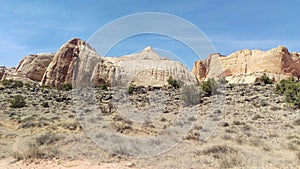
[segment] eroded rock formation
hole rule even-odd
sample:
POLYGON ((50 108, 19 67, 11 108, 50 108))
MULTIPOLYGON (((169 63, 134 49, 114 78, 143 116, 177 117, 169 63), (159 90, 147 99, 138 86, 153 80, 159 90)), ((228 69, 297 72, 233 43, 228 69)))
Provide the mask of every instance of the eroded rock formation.
POLYGON ((151 47, 147 47, 142 51, 138 53, 133 54, 124 56, 117 58, 103 57, 101 62, 97 64, 96 68, 93 75, 93 80, 96 84, 100 84, 105 83, 111 86, 124 86, 131 85, 156 86, 163 86, 168 84, 167 81, 170 76, 175 79, 183 81, 186 84, 196 84, 196 79, 194 75, 190 73, 188 69, 182 64, 178 62, 172 61, 166 58, 160 57, 151 47))
POLYGON ((205 60, 196 61, 192 71, 195 75, 199 81, 209 78, 213 78, 224 77, 231 83, 254 83, 261 74, 265 73, 269 76, 277 81, 292 76, 300 76, 300 53, 290 53, 286 47, 280 46, 279 47, 272 49, 268 51, 252 50, 247 49, 235 52, 227 56, 223 56, 219 54, 212 54, 205 60))
POLYGON ((41 81, 44 75, 46 70, 50 63, 53 59, 54 58, 54 54, 50 53, 42 53, 40 54, 34 54, 27 56, 20 61, 18 66, 16 70, 18 75, 22 77, 26 77, 32 80, 37 81, 41 81))
POLYGON ((89 83, 89 81, 95 66, 98 62, 99 57, 96 52, 89 44, 82 40, 75 37, 66 43, 58 50, 53 59, 50 63, 42 79, 41 84, 43 85, 47 85, 59 88, 62 85, 67 83, 74 84, 78 84, 89 83))

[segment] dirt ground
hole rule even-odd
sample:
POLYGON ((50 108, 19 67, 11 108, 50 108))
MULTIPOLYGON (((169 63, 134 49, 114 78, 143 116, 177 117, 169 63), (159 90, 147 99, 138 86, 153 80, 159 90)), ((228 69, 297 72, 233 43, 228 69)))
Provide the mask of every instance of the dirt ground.
MULTIPOLYGON (((146 158, 130 157, 126 149, 115 153, 105 151, 90 138, 98 138, 89 133, 111 128, 115 132, 129 137, 150 136, 156 136, 170 126, 178 115, 182 115, 179 108, 181 104, 179 90, 167 89, 157 90, 167 97, 163 105, 164 110, 157 119, 149 123, 142 124, 123 119, 113 104, 114 91, 96 91, 97 105, 101 110, 100 114, 91 113, 91 106, 83 105, 81 113, 74 111, 74 104, 69 92, 65 92, 41 88, 37 91, 25 87, 16 89, 4 88, 0 89, 0 141, 0 169, 77 169, 81 168, 98 169, 125 169, 129 168, 140 169, 197 169, 212 168, 279 169, 295 169, 300 168, 300 111, 296 109, 291 109, 285 102, 283 97, 275 94, 273 85, 243 86, 226 86, 223 93, 226 99, 222 101, 224 106, 222 109, 211 104, 219 96, 203 97, 201 103, 189 108, 198 110, 195 116, 187 119, 193 122, 193 126, 174 147, 157 155, 146 158), (26 106, 22 108, 11 108, 7 99, 20 93, 26 100, 26 106), (205 140, 200 140, 210 128, 204 124, 210 120, 217 123, 217 128, 211 132, 209 139, 205 140), (100 126, 98 119, 107 122, 107 126, 100 126)), ((130 95, 129 99, 133 106, 142 109, 152 104, 147 97, 154 90, 142 89, 130 95)))

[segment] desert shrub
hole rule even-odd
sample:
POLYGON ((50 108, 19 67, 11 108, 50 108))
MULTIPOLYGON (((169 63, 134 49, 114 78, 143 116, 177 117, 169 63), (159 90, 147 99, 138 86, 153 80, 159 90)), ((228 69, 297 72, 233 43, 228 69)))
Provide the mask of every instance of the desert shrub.
POLYGON ((47 158, 52 158, 58 156, 60 152, 56 146, 54 146, 55 142, 56 142, 63 138, 59 136, 51 133, 46 133, 36 137, 33 139, 27 140, 27 142, 23 143, 19 150, 14 152, 12 156, 18 160, 26 159, 47 158))
POLYGON ((299 118, 292 123, 296 126, 300 126, 300 118, 299 118))
POLYGON ((190 85, 182 87, 181 98, 184 103, 185 106, 195 105, 200 103, 201 101, 200 92, 194 87, 196 86, 190 85))
POLYGON ((51 133, 45 133, 43 134, 42 134, 37 137, 36 136, 36 141, 38 145, 47 145, 52 144, 60 140, 61 138, 61 137, 55 134, 51 133))
POLYGON ((206 96, 210 96, 217 93, 218 88, 218 84, 215 80, 214 78, 211 78, 206 81, 203 81, 200 85, 200 86, 202 90, 205 94, 206 96))
POLYGON ((15 81, 10 79, 10 80, 5 79, 3 80, 2 81, 2 85, 6 87, 15 88, 19 88, 24 86, 22 85, 24 85, 22 81, 15 81))
POLYGON ((70 130, 74 130, 81 129, 80 123, 77 121, 73 122, 66 122, 60 125, 65 129, 70 130))
POLYGON ((276 93, 283 95, 284 95, 287 102, 293 104, 291 105, 298 107, 296 108, 300 108, 300 82, 296 82, 293 78, 290 78, 286 80, 281 80, 280 82, 276 84, 276 88, 275 89, 276 93))
POLYGON ((262 83, 267 84, 273 84, 274 82, 274 80, 269 78, 265 73, 259 78, 262 83))
POLYGON ((278 84, 277 82, 275 89, 276 93, 280 94, 284 94, 285 91, 289 88, 291 88, 289 87, 295 83, 295 82, 294 78, 290 78, 286 80, 285 79, 281 80, 278 84))
POLYGON ((241 167, 242 165, 242 158, 241 158, 239 153, 239 149, 235 148, 236 147, 229 146, 225 144, 226 145, 215 145, 207 148, 203 150, 203 154, 206 155, 211 155, 215 158, 219 159, 219 162, 220 168, 228 168, 241 167))
POLYGON ((168 84, 174 88, 181 88, 179 87, 183 86, 183 82, 179 80, 173 79, 173 78, 171 75, 168 80, 167 79, 168 84))
POLYGON ((130 85, 128 88, 128 94, 132 94, 135 88, 134 86, 130 85))
POLYGON ((3 86, 10 86, 13 82, 13 80, 9 80, 5 79, 3 80, 1 81, 3 82, 1 82, 3 86))
POLYGON ((49 108, 50 107, 48 102, 43 102, 41 105, 45 108, 49 108))
POLYGON ((239 151, 236 148, 229 146, 225 144, 226 145, 215 145, 204 150, 203 149, 203 154, 207 155, 212 154, 227 154, 236 153, 239 151))
POLYGON ((32 85, 29 83, 25 83, 25 85, 24 83, 25 87, 29 89, 30 88, 32 88, 32 85))
POLYGON ((218 82, 219 85, 225 84, 228 83, 228 82, 225 77, 220 77, 222 78, 219 78, 217 82, 218 82))
POLYGON ((68 83, 66 83, 62 85, 62 89, 63 91, 67 91, 72 90, 72 84, 68 83))
POLYGON ((103 90, 108 90, 108 85, 106 84, 103 84, 99 85, 95 86, 95 87, 100 89, 103 90))
POLYGON ((23 85, 24 85, 22 81, 14 81, 12 87, 15 88, 23 87, 23 85))
POLYGON ((13 108, 21 108, 26 106, 25 98, 24 97, 20 95, 15 95, 17 96, 13 96, 13 98, 9 100, 10 104, 11 104, 10 107, 13 108))
POLYGON ((233 154, 231 154, 221 159, 219 163, 220 164, 220 168, 236 168, 234 167, 240 168, 242 166, 243 162, 244 161, 240 158, 239 154, 235 153, 233 154))

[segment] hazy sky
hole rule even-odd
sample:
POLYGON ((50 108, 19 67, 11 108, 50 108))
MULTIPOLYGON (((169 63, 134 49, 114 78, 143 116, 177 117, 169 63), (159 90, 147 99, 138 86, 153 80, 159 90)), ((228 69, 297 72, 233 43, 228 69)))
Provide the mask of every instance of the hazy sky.
MULTIPOLYGON (((300 1, 294 0, 272 0, 268 1, 256 0, 167 0, 100 0, 29 0, 25 1, 19 0, 0 0, 0 65, 11 66, 16 66, 21 58, 29 54, 48 52, 56 52, 62 44, 74 37, 78 37, 84 40, 88 40, 99 28, 114 20, 127 15, 142 12, 160 12, 172 14, 182 18, 190 22, 200 29, 208 38, 211 41, 217 52, 226 55, 237 50, 248 48, 251 49, 257 48, 262 50, 266 50, 281 45, 288 47, 290 51, 296 51, 300 52, 300 1)), ((174 53, 182 58, 191 54, 187 51, 180 51, 177 42, 172 42, 167 38, 155 38, 155 36, 147 35, 143 36, 130 38, 122 44, 116 44, 116 49, 108 54, 117 56, 127 54, 141 50, 148 45, 158 48, 165 49, 174 53)))

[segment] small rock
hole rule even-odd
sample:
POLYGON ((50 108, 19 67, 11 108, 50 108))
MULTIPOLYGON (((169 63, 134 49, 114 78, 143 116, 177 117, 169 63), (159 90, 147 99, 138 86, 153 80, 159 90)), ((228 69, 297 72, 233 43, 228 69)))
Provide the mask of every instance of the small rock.
POLYGON ((240 93, 240 96, 244 96, 245 94, 245 92, 244 91, 240 93))
POLYGON ((229 123, 225 122, 221 122, 220 121, 219 126, 224 127, 228 127, 229 125, 229 123))
POLYGON ((130 168, 132 168, 136 166, 136 164, 134 163, 129 163, 126 165, 130 168))
POLYGON ((171 112, 169 110, 166 110, 162 112, 166 114, 169 113, 171 112))
POLYGON ((111 95, 107 95, 103 97, 103 98, 101 99, 106 101, 112 99, 112 96, 111 95))

